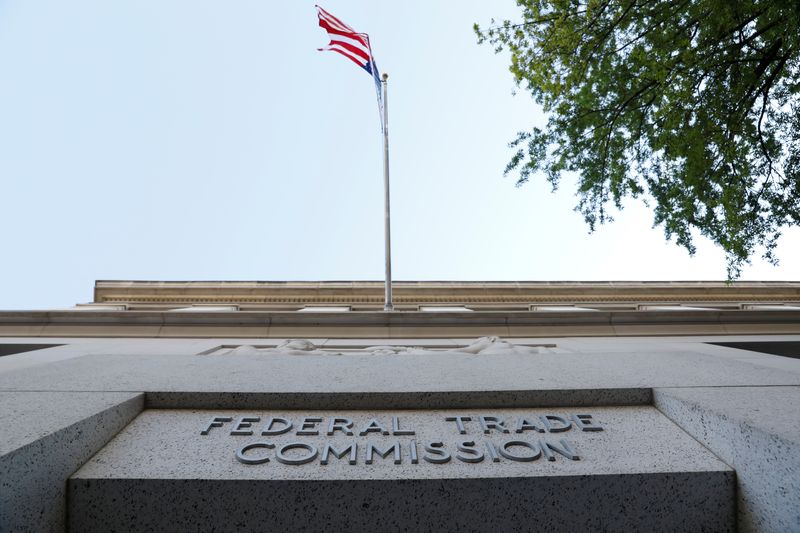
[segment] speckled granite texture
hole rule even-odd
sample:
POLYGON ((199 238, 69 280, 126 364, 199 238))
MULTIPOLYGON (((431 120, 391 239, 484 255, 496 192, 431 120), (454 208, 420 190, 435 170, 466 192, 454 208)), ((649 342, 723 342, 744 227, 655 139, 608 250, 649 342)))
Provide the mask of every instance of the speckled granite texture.
POLYGON ((726 387, 722 388, 699 388, 655 389, 654 394, 655 404, 659 409, 736 470, 738 489, 738 525, 741 532, 781 532, 800 531, 800 387, 726 387))
MULTIPOLYGON (((557 349, 526 356, 457 356, 445 353, 429 357, 392 355, 238 356, 218 351, 224 345, 278 344, 283 339, 48 339, 61 347, 0 357, 0 531, 60 531, 66 507, 66 479, 81 467, 69 483, 72 531, 136 530, 132 522, 158 531, 210 529, 288 530, 388 530, 394 529, 529 530, 730 530, 737 501, 741 530, 800 531, 797 520, 797 426, 800 410, 795 391, 800 384, 800 360, 712 345, 721 337, 688 337, 684 325, 675 323, 667 337, 627 338, 515 338, 517 343, 554 343, 557 349), (599 413, 609 405, 641 409, 655 399, 657 404, 673 421, 649 407, 654 426, 608 423, 608 433, 572 437, 583 459, 577 463, 536 461, 528 463, 426 465, 435 469, 411 470, 407 460, 395 466, 391 457, 378 459, 370 475, 337 475, 346 465, 301 465, 293 475, 276 476, 273 462, 245 468, 235 460, 233 444, 250 438, 212 432, 199 448, 191 410, 214 409, 223 416, 239 409, 253 415, 298 409, 313 417, 326 411, 407 409, 510 412, 517 408, 599 413), (147 405, 168 417, 171 410, 187 409, 173 421, 179 438, 155 422, 148 431, 146 416, 136 418, 114 444, 102 445, 142 408, 141 391, 147 405), (216 452, 204 456, 204 446, 216 452), (736 475, 719 458, 736 468, 736 475)), ((328 347, 365 346, 396 341, 313 338, 314 343, 328 347)), ((464 339, 406 339, 405 343, 444 346, 464 344, 464 339)), ((730 341, 766 340, 799 341, 800 336, 777 336, 725 336, 730 341)), ((35 338, 4 338, 5 343, 41 343, 35 338)))
MULTIPOLYGON (((581 407, 603 431, 582 431, 573 425, 567 431, 514 433, 512 420, 537 420, 545 414, 569 419, 575 408, 508 409, 490 412, 474 411, 220 411, 146 410, 70 479, 69 523, 76 531, 163 530, 180 526, 184 530, 319 530, 374 531, 381 530, 570 531, 592 529, 723 531, 734 529, 734 472, 652 407, 581 407), (443 464, 426 463, 422 443, 439 440, 453 456, 460 441, 474 441, 485 453, 487 440, 498 444, 513 440, 558 442, 567 438, 580 460, 562 456, 525 462, 502 458, 474 463, 453 459, 443 464), (279 464, 273 451, 255 450, 254 457, 266 452, 273 457, 268 463, 245 465, 236 460, 235 451, 250 442, 267 441, 280 447, 291 442, 304 442, 322 450, 328 441, 341 450, 354 441, 359 446, 355 466, 344 458, 322 465, 319 458, 302 465, 279 464), (384 450, 399 442, 403 451, 398 465, 388 456, 366 465, 365 448, 369 442, 384 450), (398 416, 398 428, 415 431, 415 435, 358 434, 374 418, 390 431, 392 416, 398 416), (295 428, 286 434, 263 437, 259 432, 271 416, 292 419, 295 428), (335 416, 354 420, 353 436, 340 431, 329 437, 324 429, 335 416), (304 416, 322 419, 320 435, 296 435, 304 416), (493 428, 487 436, 478 416, 495 416, 512 428, 508 434, 493 428), (200 434, 214 417, 229 417, 233 420, 200 434), (463 435, 447 416, 469 417, 463 435), (419 463, 413 463, 409 445, 412 438, 419 443, 419 463), (254 435, 233 434, 242 420, 249 421, 242 432, 254 435)), ((516 448, 513 453, 528 456, 529 450, 516 448)))
POLYGON ((773 368, 744 360, 728 359, 690 351, 652 352, 643 349, 639 352, 557 353, 529 355, 471 356, 444 354, 433 357, 410 355, 257 355, 249 356, 221 355, 93 354, 0 374, 0 390, 96 390, 100 383, 104 391, 126 391, 200 393, 279 393, 285 392, 324 393, 460 392, 554 390, 633 389, 662 387, 772 385, 800 385, 800 362, 794 371, 773 368))
POLYGON ((399 409, 501 407, 506 408, 530 406, 565 406, 652 405, 652 390, 648 388, 612 389, 598 388, 592 389, 438 391, 407 392, 403 391, 383 392, 218 392, 147 392, 148 407, 159 408, 256 409, 260 408, 315 409, 322 407, 330 409, 399 409))
POLYGON ((454 477, 510 477, 630 474, 684 472, 726 471, 730 469, 657 410, 647 407, 542 408, 489 410, 302 411, 146 410, 122 431, 75 474, 74 478, 179 479, 281 479, 292 480, 445 478, 454 477), (235 451, 243 445, 266 440, 279 446, 298 441, 315 446, 320 454, 326 442, 342 447, 352 443, 358 444, 359 460, 355 467, 338 460, 324 467, 317 461, 302 465, 283 465, 273 460, 267 464, 244 465, 235 460, 235 451), (537 441, 543 439, 556 443, 563 438, 569 441, 581 459, 576 461, 560 458, 554 461, 538 460, 533 462, 489 461, 484 441, 499 443, 511 440, 537 441), (474 464, 453 460, 447 464, 411 463, 409 449, 410 440, 416 440, 422 457, 422 443, 440 440, 451 453, 461 441, 474 441, 486 452, 487 460, 474 464), (538 416, 555 415, 568 419, 572 413, 587 413, 603 431, 579 431, 573 423, 568 431, 543 433, 532 430, 515 433, 516 423, 521 416, 541 427, 538 416), (386 459, 372 465, 364 464, 365 445, 370 442, 385 448, 398 441, 402 449, 401 465, 386 459), (260 433, 271 417, 283 417, 293 421, 293 428, 285 434, 265 436, 260 433), (387 432, 392 430, 392 417, 397 417, 399 429, 413 429, 414 435, 385 435, 375 431, 360 436, 360 430, 376 419, 387 432), (326 435, 328 424, 335 417, 344 417, 354 421, 353 436, 336 430, 332 436, 326 435), (486 435, 479 422, 480 415, 497 417, 506 422, 509 434, 493 429, 486 435), (319 417, 324 421, 315 425, 319 435, 297 435, 303 417, 319 417), (201 435, 214 417, 227 416, 232 420, 201 435), (251 434, 232 434, 242 417, 257 418, 242 432, 251 434), (455 422, 445 420, 453 416, 465 416, 472 420, 463 423, 466 433, 461 435, 455 422))
POLYGON ((65 523, 65 491, 67 478, 143 409, 143 394, 125 393, 93 393, 19 392, 15 393, 0 393, 0 508, 0 531, 62 531, 65 523))
POLYGON ((553 532, 599 531, 734 532, 733 472, 673 473, 642 476, 622 475, 495 479, 360 480, 316 481, 153 480, 77 479, 70 480, 70 530, 88 533, 113 531, 232 532, 291 531, 394 532, 456 531, 492 532, 542 531, 553 532))

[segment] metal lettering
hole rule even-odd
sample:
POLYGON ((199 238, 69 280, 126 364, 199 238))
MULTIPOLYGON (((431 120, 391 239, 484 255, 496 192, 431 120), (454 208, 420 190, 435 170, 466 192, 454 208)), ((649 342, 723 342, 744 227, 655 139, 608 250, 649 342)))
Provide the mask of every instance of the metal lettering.
POLYGON ((504 433, 509 433, 509 430, 505 426, 503 421, 500 417, 494 416, 479 416, 480 425, 484 433, 487 434, 491 433, 491 429, 495 429, 504 433))
POLYGON ((384 435, 389 435, 389 431, 384 428, 377 419, 373 418, 368 422, 366 427, 359 433, 360 436, 364 436, 371 432, 381 433, 384 435))
POLYGON ((417 444, 416 440, 411 440, 410 445, 410 451, 411 463, 414 464, 418 464, 418 459, 417 444))
POLYGON ((490 441, 486 441, 485 444, 491 458, 492 462, 500 462, 500 458, 499 458, 497 450, 493 443, 490 441))
POLYGON ((596 424, 592 418, 592 415, 584 414, 574 414, 570 416, 574 421, 577 428, 583 431, 603 431, 602 427, 596 424))
POLYGON ((475 447, 475 441, 464 441, 458 445, 458 451, 470 454, 467 456, 456 454, 456 458, 464 462, 471 463, 477 463, 482 462, 484 458, 484 454, 475 447))
POLYGON ((254 458, 245 456, 245 453, 250 450, 259 448, 270 449, 276 448, 274 444, 265 442, 256 442, 245 445, 236 451, 236 459, 241 463, 250 465, 261 464, 269 462, 269 458, 265 456, 264 457, 254 458))
POLYGON ((354 424, 351 419, 345 418, 332 418, 329 423, 327 434, 328 436, 332 436, 338 430, 344 433, 349 436, 353 435, 352 429, 354 424))
POLYGON ((551 433, 568 431, 572 426, 572 422, 563 417, 555 415, 545 415, 539 417, 546 430, 551 433), (557 426, 553 426, 552 421, 555 421, 563 425, 561 427, 557 426))
POLYGON ((395 442, 390 447, 383 451, 372 443, 367 443, 366 454, 366 464, 373 464, 373 452, 385 459, 391 452, 394 452, 394 464, 401 464, 401 450, 399 442, 395 442))
POLYGON ((252 423, 260 422, 260 417, 240 417, 238 421, 234 428, 230 433, 230 435, 243 435, 248 436, 253 435, 253 429, 247 429, 252 427, 252 423))
POLYGON ((335 448, 328 442, 323 450, 321 458, 321 464, 326 466, 329 462, 329 455, 332 454, 338 459, 343 458, 349 451, 350 455, 348 461, 349 465, 354 465, 358 462, 356 461, 357 453, 357 443, 352 444, 340 451, 335 448))
POLYGON ((574 451, 566 439, 560 439, 561 448, 551 443, 540 439, 540 447, 548 461, 555 461, 556 459, 551 450, 571 460, 577 461, 581 459, 574 451))
POLYGON ((224 423, 231 422, 233 417, 214 417, 210 422, 205 430, 201 430, 201 435, 208 435, 211 429, 215 427, 222 427, 224 423))
POLYGON ((293 442, 284 445, 276 452, 276 460, 282 464, 291 465, 300 465, 308 463, 312 461, 317 457, 318 453, 317 449, 313 446, 309 444, 300 442, 293 442), (308 451, 308 453, 299 457, 287 457, 286 452, 293 449, 304 449, 308 451))
POLYGON ((317 424, 322 422, 322 418, 318 417, 306 417, 302 419, 301 426, 298 430, 296 434, 306 436, 312 436, 319 435, 319 431, 316 427, 317 424))
POLYGON ((423 448, 429 453, 434 455, 432 457, 427 455, 423 456, 423 459, 428 462, 436 464, 443 464, 449 462, 452 456, 447 452, 441 449, 445 445, 441 442, 431 442, 423 448))
POLYGON ((392 419, 392 435, 415 435, 415 432, 412 430, 401 430, 399 426, 399 417, 395 416, 392 419))
POLYGON ((529 462, 538 459, 542 455, 539 445, 533 444, 523 441, 509 441, 501 445, 499 451, 502 456, 508 459, 521 462, 529 462), (535 452, 535 455, 531 456, 520 456, 512 454, 508 449, 513 446, 526 447, 535 452))
POLYGON ((515 433, 522 433, 527 430, 532 430, 543 433, 546 431, 544 429, 539 427, 535 424, 524 417, 518 417, 515 433))
POLYGON ((278 435, 286 433, 292 429, 293 425, 291 421, 285 418, 281 417, 273 417, 269 419, 267 424, 264 430, 260 433, 263 435, 278 435), (276 429, 272 429, 275 424, 276 423, 282 424, 286 427, 276 429))
POLYGON ((467 421, 471 421, 471 417, 459 416, 454 416, 450 417, 446 417, 445 421, 452 421, 456 422, 456 426, 460 434, 465 434, 467 433, 463 422, 467 421))

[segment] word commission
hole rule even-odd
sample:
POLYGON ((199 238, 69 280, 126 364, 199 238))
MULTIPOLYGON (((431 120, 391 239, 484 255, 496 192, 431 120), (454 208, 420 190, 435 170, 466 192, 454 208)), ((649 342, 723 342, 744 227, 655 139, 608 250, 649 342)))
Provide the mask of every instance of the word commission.
MULTIPOLYGON (((375 443, 369 441, 360 443, 355 441, 313 443, 297 441, 277 444, 266 440, 245 444, 236 450, 236 458, 240 463, 251 465, 268 463, 272 458, 284 465, 302 465, 319 460, 319 464, 326 465, 334 458, 355 466, 361 456, 365 464, 373 464, 377 458, 392 459, 394 464, 402 464, 404 456, 412 464, 420 464, 420 460, 434 464, 444 464, 454 459, 467 463, 512 461, 527 462, 543 459, 555 461, 557 455, 575 461, 580 459, 568 440, 560 439, 557 444, 547 440, 526 438, 506 440, 498 443, 486 439, 478 445, 475 440, 465 440, 449 445, 438 439, 420 443, 416 440, 375 443)), ((276 436, 291 433, 303 437, 326 435, 332 437, 336 435, 364 437, 374 435, 415 436, 417 431, 406 427, 396 415, 388 423, 378 418, 372 418, 358 425, 351 419, 343 417, 303 417, 297 422, 287 417, 267 417, 261 426, 261 417, 253 416, 234 417, 219 416, 212 418, 200 434, 207 435, 216 428, 228 427, 230 436, 276 436)), ((506 419, 492 415, 445 417, 446 427, 462 436, 478 429, 484 434, 560 433, 573 430, 586 431, 600 431, 604 430, 587 414, 543 415, 536 417, 520 416, 506 419)))

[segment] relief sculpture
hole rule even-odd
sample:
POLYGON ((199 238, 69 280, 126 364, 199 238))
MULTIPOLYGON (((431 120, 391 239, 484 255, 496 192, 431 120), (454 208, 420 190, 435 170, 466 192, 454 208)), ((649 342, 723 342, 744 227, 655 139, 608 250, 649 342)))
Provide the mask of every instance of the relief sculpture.
MULTIPOLYGON (((425 355, 462 354, 466 356, 475 355, 530 355, 542 353, 542 347, 517 345, 495 336, 480 337, 466 346, 443 349, 435 349, 411 346, 400 346, 384 345, 367 347, 364 350, 374 355, 384 356, 397 355, 425 355)), ((343 355, 343 353, 332 350, 325 350, 308 340, 300 339, 289 339, 273 348, 260 348, 248 345, 243 345, 231 350, 227 355, 261 355, 265 354, 280 355, 296 355, 300 356, 309 355, 343 355)))

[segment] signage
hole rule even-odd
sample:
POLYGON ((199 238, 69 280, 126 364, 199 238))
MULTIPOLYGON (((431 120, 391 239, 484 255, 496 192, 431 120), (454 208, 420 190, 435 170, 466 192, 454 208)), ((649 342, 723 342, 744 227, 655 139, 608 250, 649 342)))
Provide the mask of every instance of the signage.
POLYGON ((494 414, 447 415, 425 421, 424 439, 419 433, 413 422, 419 422, 419 414, 408 420, 398 413, 374 417, 364 416, 213 416, 199 431, 200 435, 207 436, 212 433, 225 432, 232 437, 251 437, 246 443, 232 442, 236 460, 245 465, 263 465, 275 461, 284 465, 327 464, 337 461, 351 465, 364 464, 409 464, 414 465, 460 463, 482 463, 552 461, 560 460, 579 461, 580 456, 571 436, 581 432, 596 432, 605 430, 591 414, 573 413, 502 416, 494 414))

